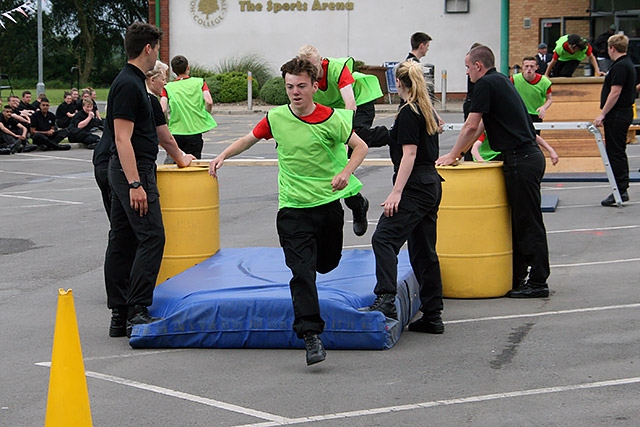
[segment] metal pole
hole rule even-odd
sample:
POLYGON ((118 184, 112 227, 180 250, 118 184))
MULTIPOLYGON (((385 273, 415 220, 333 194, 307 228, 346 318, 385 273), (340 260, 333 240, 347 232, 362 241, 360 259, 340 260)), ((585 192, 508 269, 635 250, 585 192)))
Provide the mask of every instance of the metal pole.
POLYGON ((447 106, 447 72, 446 70, 442 70, 441 75, 442 79, 441 80, 441 100, 442 110, 446 110, 447 106))
POLYGON ((510 5, 509 0, 501 0, 501 15, 500 36, 501 40, 500 45, 500 72, 505 75, 509 76, 509 14, 509 7, 510 5))
POLYGON ((247 100, 248 104, 247 105, 248 110, 251 111, 252 109, 252 80, 253 80, 251 71, 248 71, 248 76, 247 80, 248 84, 247 91, 248 95, 247 100))
POLYGON ((38 81, 37 85, 36 90, 37 95, 45 93, 45 85, 43 81, 43 38, 42 31, 43 33, 42 24, 42 0, 38 0, 37 5, 37 27, 38 49, 38 81))

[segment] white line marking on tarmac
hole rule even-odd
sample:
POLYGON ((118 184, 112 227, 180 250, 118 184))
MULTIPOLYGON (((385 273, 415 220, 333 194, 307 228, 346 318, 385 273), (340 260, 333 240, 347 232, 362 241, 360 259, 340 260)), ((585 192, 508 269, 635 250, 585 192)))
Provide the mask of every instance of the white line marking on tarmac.
POLYGON ((14 195, 6 194, 0 194, 0 197, 12 198, 28 200, 49 202, 66 204, 77 205, 81 205, 85 203, 81 202, 77 202, 61 200, 41 198, 14 195))
POLYGON ((40 208, 47 207, 60 206, 60 204, 58 203, 50 203, 48 204, 27 205, 13 206, 0 206, 0 209, 23 209, 40 208))
POLYGON ((106 360, 124 358, 143 356, 172 353, 175 352, 183 352, 189 349, 180 348, 182 349, 150 350, 152 351, 139 351, 117 355, 104 356, 90 357, 82 359, 86 362, 89 361, 106 360))
POLYGON ((531 313, 495 316, 491 316, 479 318, 445 321, 444 323, 448 325, 455 324, 472 323, 495 320, 508 320, 520 318, 542 317, 547 316, 551 316, 602 311, 626 309, 640 308, 640 302, 631 304, 611 306, 605 306, 585 308, 564 310, 560 310, 536 313, 531 313))
POLYGON ((640 383, 640 377, 628 378, 570 385, 524 390, 509 392, 440 400, 424 402, 419 403, 362 410, 289 419, 285 419, 279 422, 276 421, 272 422, 242 425, 237 427, 266 427, 299 424, 324 421, 377 415, 381 414, 422 409, 459 404, 477 403, 495 400, 564 392, 619 386, 640 383))
POLYGON ((599 265, 615 264, 620 263, 635 262, 640 261, 640 258, 630 258, 626 259, 622 259, 603 261, 585 262, 583 263, 563 264, 552 265, 549 267, 554 268, 580 267, 599 265))
POLYGON ((0 173, 5 174, 11 174, 31 176, 39 177, 65 179, 81 179, 85 180, 89 178, 88 174, 87 176, 62 175, 54 175, 46 174, 30 173, 15 171, 8 171, 0 170, 0 173))
POLYGON ((640 225, 629 225, 625 226, 620 226, 604 227, 592 228, 570 229, 550 231, 547 231, 547 234, 570 233, 579 233, 595 231, 601 231, 618 230, 631 229, 640 228, 640 225))
POLYGON ((57 160, 75 161, 78 162, 91 163, 93 159, 80 159, 71 157, 67 157, 48 155, 41 155, 28 153, 22 153, 19 158, 6 159, 10 162, 27 161, 33 161, 52 160, 50 159, 57 160), (25 158, 30 157, 32 158, 25 158))
MULTIPOLYGON (((85 371, 85 375, 88 377, 118 384, 172 397, 221 409, 275 422, 279 425, 287 422, 288 418, 283 417, 265 412, 239 406, 216 400, 203 397, 166 388, 143 383, 114 376, 91 371, 85 371)), ((50 362, 36 363, 36 365, 41 366, 50 367, 50 362)))
MULTIPOLYGON (((85 371, 85 376, 140 389, 205 405, 270 421, 254 424, 247 424, 238 427, 264 427, 299 424, 337 419, 350 418, 395 412, 458 404, 473 403, 509 398, 555 393, 640 383, 640 377, 604 381, 517 391, 426 402, 398 406, 386 407, 298 418, 288 418, 203 397, 170 389, 91 371, 85 371)), ((507 320, 519 318, 550 316, 623 309, 640 308, 640 303, 613 306, 606 306, 566 310, 551 311, 547 312, 486 317, 480 318, 445 321, 446 325, 496 320, 507 320)), ((174 349, 172 350, 157 350, 102 357, 86 358, 85 361, 102 360, 116 358, 152 355, 162 353, 184 351, 188 349, 174 349)), ((34 365, 51 368, 51 362, 39 362, 34 365)))

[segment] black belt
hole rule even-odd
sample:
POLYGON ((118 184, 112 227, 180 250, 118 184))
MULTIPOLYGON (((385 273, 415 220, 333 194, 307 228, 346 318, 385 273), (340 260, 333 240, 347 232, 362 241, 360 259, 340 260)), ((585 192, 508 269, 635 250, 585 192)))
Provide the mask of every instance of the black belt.
POLYGON ((502 153, 504 156, 511 155, 526 153, 534 152, 540 149, 534 141, 533 143, 520 145, 512 149, 503 150, 502 153))

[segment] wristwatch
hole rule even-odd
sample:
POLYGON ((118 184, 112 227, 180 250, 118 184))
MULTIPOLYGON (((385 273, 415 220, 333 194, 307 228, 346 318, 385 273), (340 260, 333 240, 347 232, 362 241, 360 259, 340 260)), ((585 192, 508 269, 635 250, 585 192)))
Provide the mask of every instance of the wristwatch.
POLYGON ((129 184, 129 188, 136 189, 141 186, 141 183, 138 181, 134 181, 130 183, 129 184))

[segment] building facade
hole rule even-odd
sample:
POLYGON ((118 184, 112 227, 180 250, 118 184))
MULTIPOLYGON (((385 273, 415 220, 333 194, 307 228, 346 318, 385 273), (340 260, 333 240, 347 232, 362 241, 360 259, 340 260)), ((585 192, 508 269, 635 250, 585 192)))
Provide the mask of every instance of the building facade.
POLYGON ((433 38, 430 49, 423 62, 435 65, 436 92, 440 91, 442 71, 447 70, 448 92, 466 92, 464 55, 475 41, 493 47, 499 62, 500 56, 500 0, 476 0, 475 7, 471 0, 372 0, 326 1, 312 0, 280 2, 269 0, 150 0, 150 22, 158 24, 165 31, 165 37, 161 46, 161 59, 166 62, 179 53, 194 63, 211 69, 228 58, 259 54, 271 64, 275 76, 283 63, 295 56, 300 46, 310 44, 315 45, 323 56, 336 57, 351 56, 369 65, 381 65, 387 61, 402 61, 410 50, 410 35, 418 31, 426 32, 433 38))
MULTIPOLYGON (((464 55, 475 41, 493 48, 499 72, 509 73, 512 66, 521 63, 522 57, 536 54, 539 42, 546 42, 551 52, 557 38, 564 34, 577 33, 590 40, 604 32, 612 25, 632 38, 633 46, 640 46, 640 0, 361 0, 339 1, 301 0, 284 2, 269 0, 149 0, 149 21, 161 27, 165 34, 161 47, 161 59, 168 64, 171 57, 180 54, 185 56, 193 63, 210 69, 234 57, 259 56, 271 63, 274 75, 278 74, 279 66, 294 56, 301 45, 310 44, 316 46, 322 55, 332 57, 352 56, 368 65, 382 65, 385 61, 403 61, 410 49, 409 39, 412 33, 419 31, 426 32, 433 38, 430 49, 422 63, 434 64, 436 92, 442 92, 442 74, 446 71, 446 91, 453 94, 466 92, 464 55)), ((640 69, 640 52, 629 52, 633 58, 637 54, 640 69)))

